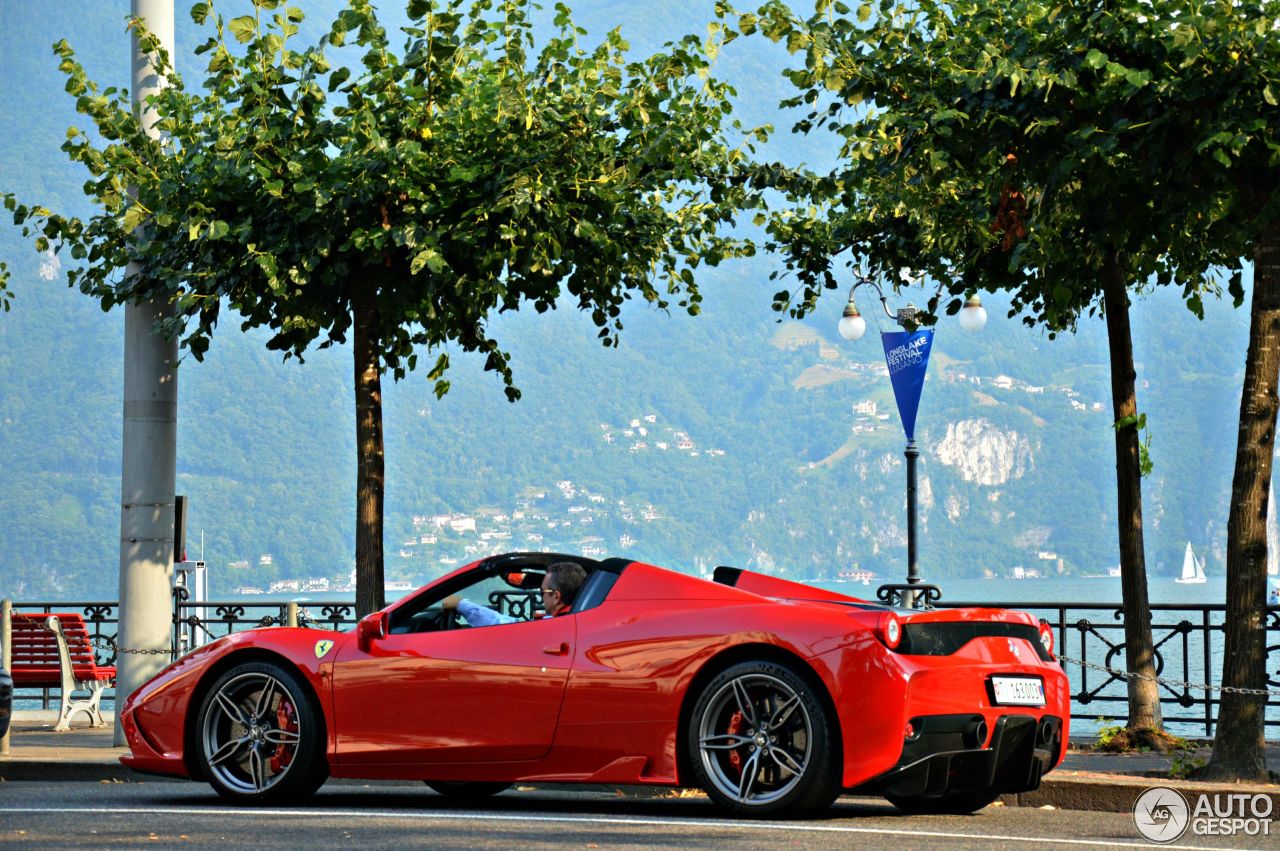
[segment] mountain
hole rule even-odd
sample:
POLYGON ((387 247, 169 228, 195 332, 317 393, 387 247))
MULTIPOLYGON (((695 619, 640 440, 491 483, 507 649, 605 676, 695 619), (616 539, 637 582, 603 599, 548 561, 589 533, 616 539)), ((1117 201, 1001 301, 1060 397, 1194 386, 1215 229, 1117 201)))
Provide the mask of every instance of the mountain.
MULTIPOLYGON (((764 257, 701 273, 704 313, 696 318, 631 307, 619 350, 601 349, 590 321, 572 310, 495 316, 492 330, 511 350, 523 400, 507 404, 500 383, 473 358, 454 357, 453 392, 436 401, 423 374, 386 386, 388 578, 419 582, 479 553, 507 549, 607 552, 693 570, 727 563, 819 579, 858 566, 894 580, 905 574, 904 440, 875 334, 849 344, 834 333, 846 293, 830 292, 811 322, 782 321, 769 308, 774 260, 764 257)), ((921 572, 927 579, 1012 574, 1017 567, 1050 575, 1103 573, 1117 561, 1113 437, 1104 323, 1083 319, 1077 333, 1052 340, 1005 316, 1008 304, 991 299, 986 329, 970 336, 945 319, 937 335, 917 427, 921 449, 921 572)), ((188 554, 208 560, 216 593, 292 578, 345 579, 353 561, 354 429, 350 352, 330 349, 284 364, 263 346, 265 337, 227 322, 203 364, 187 358, 180 369, 178 490, 191 499, 188 554)), ((0 254, 14 269, 15 306, 0 321, 0 596, 22 599, 113 599, 117 583, 123 312, 102 313, 91 300, 40 274, 42 262, 7 224, 0 223, 0 254)), ((1184 309, 1176 293, 1155 292, 1137 301, 1133 313, 1140 409, 1148 414, 1155 471, 1144 482, 1148 566, 1155 575, 1175 575, 1187 539, 1208 556, 1208 573, 1221 573, 1248 316, 1225 302, 1208 302, 1203 323, 1184 309)), ((86 211, 79 174, 58 150, 68 126, 80 123, 48 45, 66 36, 101 83, 123 85, 128 67, 124 0, 52 0, 47 4, 0 3, 0 139, 0 188, 61 210, 86 211)), ((745 124, 771 122, 779 129, 764 155, 818 164, 831 155, 823 140, 790 138, 787 119, 771 108, 788 90, 775 72, 786 56, 754 40, 739 40, 727 50, 719 69, 738 82, 745 124)), ((576 19, 596 35, 619 24, 637 52, 706 25, 712 4, 600 2, 583 4, 576 19)), ((192 76, 197 32, 179 6, 178 67, 192 76)), ((336 3, 306 3, 310 38, 326 27, 336 3)))

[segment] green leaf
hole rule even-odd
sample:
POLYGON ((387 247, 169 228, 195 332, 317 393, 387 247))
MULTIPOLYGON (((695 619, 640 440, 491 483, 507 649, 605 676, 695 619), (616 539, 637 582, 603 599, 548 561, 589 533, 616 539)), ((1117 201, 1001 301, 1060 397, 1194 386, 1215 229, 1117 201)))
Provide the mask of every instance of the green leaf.
POLYGON ((340 86, 350 77, 351 73, 350 69, 344 66, 333 71, 330 76, 327 86, 328 92, 333 92, 340 86))
POLYGON ((1228 292, 1232 296, 1234 308, 1239 308, 1244 303, 1245 293, 1243 287, 1241 271, 1237 270, 1232 275, 1228 287, 1228 292))
POLYGON ((225 221, 221 220, 216 220, 210 223, 209 238, 215 240, 220 239, 228 234, 230 230, 229 224, 225 221))
POLYGON ((433 274, 439 274, 445 270, 446 265, 442 257, 433 248, 425 248, 412 258, 410 266, 410 274, 417 275, 425 265, 433 274))
POLYGON ((1092 68, 1098 68, 1107 63, 1107 56, 1095 48, 1091 48, 1086 55, 1085 60, 1085 64, 1092 68))
POLYGON ((449 367, 450 361, 448 354, 439 355, 435 364, 431 371, 427 375, 428 379, 434 381, 441 379, 449 367))
POLYGON ((864 23, 870 19, 872 12, 872 8, 870 3, 865 3, 860 5, 857 11, 857 20, 864 23))
POLYGON ((252 40, 257 34, 257 25, 254 16, 241 16, 231 20, 228 26, 231 32, 238 42, 242 43, 246 43, 252 40))
POLYGON ((129 207, 125 212, 123 220, 123 228, 127 231, 131 232, 140 226, 145 220, 147 215, 145 210, 136 204, 129 207))
POLYGON ((1277 97, 1272 89, 1271 85, 1267 84, 1263 90, 1263 98, 1269 105, 1274 106, 1280 105, 1277 100, 1277 97))
POLYGON ((207 2, 197 2, 192 7, 190 11, 191 18, 196 24, 200 25, 204 24, 210 12, 210 4, 207 2))
POLYGON ((1125 72, 1126 81, 1132 86, 1136 88, 1140 88, 1146 85, 1149 81, 1150 77, 1150 73, 1145 71, 1139 71, 1132 69, 1127 69, 1125 72))

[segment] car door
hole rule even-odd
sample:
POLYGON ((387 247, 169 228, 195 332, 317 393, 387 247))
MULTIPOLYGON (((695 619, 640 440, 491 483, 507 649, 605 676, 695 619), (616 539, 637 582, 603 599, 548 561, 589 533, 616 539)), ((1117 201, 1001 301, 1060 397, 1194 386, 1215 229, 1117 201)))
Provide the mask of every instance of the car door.
POLYGON ((347 643, 334 663, 333 686, 337 760, 341 763, 447 763, 530 760, 544 756, 551 747, 574 653, 576 617, 567 615, 507 624, 429 632, 388 635, 371 641, 364 651, 354 641, 347 643))

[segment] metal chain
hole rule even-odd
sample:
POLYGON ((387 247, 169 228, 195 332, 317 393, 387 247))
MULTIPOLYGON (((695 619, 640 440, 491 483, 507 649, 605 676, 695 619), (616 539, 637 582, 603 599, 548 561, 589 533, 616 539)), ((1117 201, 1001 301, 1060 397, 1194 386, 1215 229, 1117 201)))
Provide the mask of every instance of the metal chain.
POLYGON ((1121 680, 1135 679, 1142 680, 1150 680, 1161 684, 1199 690, 1273 697, 1280 697, 1280 690, 1256 689, 1197 683, 1159 677, 1152 677, 1136 673, 1115 669, 1099 664, 1058 654, 1059 661, 1080 665, 1082 667, 1108 673, 1121 680))
POLYGON ((152 655, 172 655, 172 648, 152 649, 148 649, 126 648, 117 646, 114 641, 108 638, 96 636, 90 636, 90 642, 101 648, 108 649, 117 654, 152 655))

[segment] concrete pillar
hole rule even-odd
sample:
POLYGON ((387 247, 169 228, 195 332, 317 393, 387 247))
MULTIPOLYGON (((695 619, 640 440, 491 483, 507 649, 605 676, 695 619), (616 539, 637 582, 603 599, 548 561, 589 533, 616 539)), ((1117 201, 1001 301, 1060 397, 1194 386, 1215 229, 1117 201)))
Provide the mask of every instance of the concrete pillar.
MULTIPOLYGON (((177 343, 152 332, 156 321, 168 315, 172 308, 166 304, 126 305, 125 322, 120 562, 119 567, 119 622, 116 695, 118 712, 127 696, 168 663, 168 654, 129 652, 141 650, 167 650, 171 644, 177 417, 177 343)), ((174 49, 174 17, 172 0, 132 0, 132 15, 141 19, 172 57, 174 49)), ((156 117, 143 107, 146 96, 159 90, 162 82, 134 36, 132 50, 132 94, 134 109, 142 113, 144 124, 153 125, 156 117)), ((126 745, 120 725, 115 726, 115 745, 126 745)), ((135 275, 140 267, 130 263, 125 275, 135 275)))

